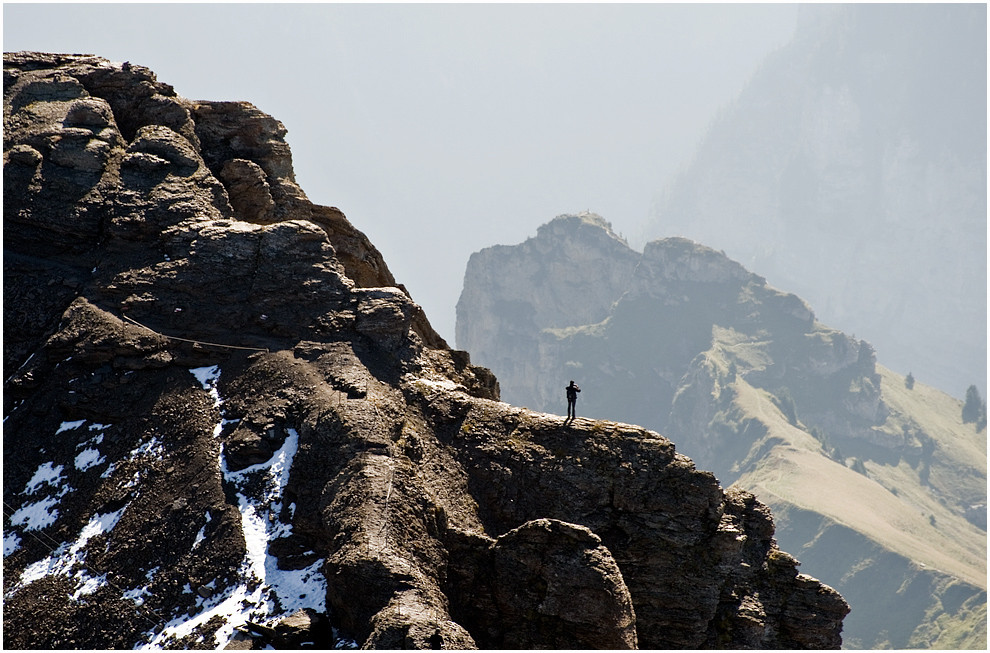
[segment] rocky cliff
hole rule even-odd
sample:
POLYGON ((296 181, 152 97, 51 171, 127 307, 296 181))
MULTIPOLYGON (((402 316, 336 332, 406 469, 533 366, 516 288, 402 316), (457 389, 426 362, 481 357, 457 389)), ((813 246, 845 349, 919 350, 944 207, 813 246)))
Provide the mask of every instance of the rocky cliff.
POLYGON ((835 591, 796 570, 797 561, 776 546, 771 512, 746 491, 727 492, 656 432, 618 422, 564 418, 502 404, 494 376, 442 342, 371 244, 337 209, 312 205, 294 182, 284 126, 247 103, 194 102, 178 96, 144 67, 83 55, 16 53, 4 57, 4 648, 255 647, 482 648, 837 648, 847 605, 835 591))
POLYGON ((937 4, 894 5, 853 3, 840 5, 803 5, 793 42, 770 55, 739 96, 715 119, 692 160, 664 191, 645 230, 645 240, 678 234, 726 252, 746 267, 808 300, 828 324, 866 338, 885 353, 886 365, 957 397, 972 383, 985 392, 987 349, 986 263, 987 259, 987 75, 986 6, 937 4))
POLYGON ((777 537, 787 550, 800 551, 806 570, 838 588, 853 608, 845 623, 845 643, 864 648, 888 647, 985 648, 986 636, 986 433, 962 422, 962 402, 921 383, 912 384, 878 364, 872 345, 819 323, 806 301, 776 289, 723 253, 680 237, 649 242, 640 254, 615 237, 604 218, 589 213, 559 216, 518 246, 494 246, 471 256, 458 309, 458 343, 498 374, 505 399, 538 410, 564 410, 564 385, 573 378, 583 390, 577 401, 579 414, 609 419, 624 418, 668 434, 700 466, 712 470, 724 484, 753 492, 779 515, 777 537))

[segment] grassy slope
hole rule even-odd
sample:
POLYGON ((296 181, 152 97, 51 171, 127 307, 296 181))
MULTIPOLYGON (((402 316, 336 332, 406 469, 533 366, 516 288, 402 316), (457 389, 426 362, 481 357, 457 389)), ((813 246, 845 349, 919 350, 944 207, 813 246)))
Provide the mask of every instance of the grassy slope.
POLYGON ((813 548, 804 552, 823 569, 844 569, 841 579, 826 579, 847 594, 854 612, 846 619, 851 632, 867 639, 852 638, 847 644, 857 648, 985 649, 987 641, 986 600, 986 533, 959 516, 959 506, 986 499, 986 431, 977 433, 972 425, 961 423, 961 402, 918 382, 908 391, 901 376, 879 366, 884 400, 892 412, 881 429, 895 434, 907 429, 927 434, 935 443, 925 481, 919 477, 922 467, 900 458, 886 463, 866 459, 866 476, 826 457, 819 442, 802 429, 791 425, 766 393, 740 380, 734 382, 736 408, 767 425, 767 433, 752 449, 776 442, 754 467, 744 472, 734 484, 750 490, 772 507, 784 525, 791 520, 794 553, 801 557, 798 540, 813 548))
POLYGON ((929 481, 935 493, 950 497, 970 497, 971 502, 986 501, 987 495, 986 475, 987 469, 987 431, 977 433, 973 424, 964 424, 961 419, 962 401, 953 398, 940 391, 917 382, 912 390, 906 389, 903 377, 878 365, 878 370, 882 376, 882 390, 885 403, 891 408, 891 415, 883 429, 895 432, 904 426, 920 429, 934 438, 938 445, 935 453, 936 463, 932 467, 929 481))
MULTIPOLYGON (((758 417, 769 429, 768 437, 780 437, 784 442, 776 446, 757 468, 742 475, 735 484, 752 491, 770 504, 786 501, 804 509, 819 513, 870 538, 888 549, 920 564, 940 570, 986 590, 986 533, 951 511, 921 486, 913 469, 903 460, 896 467, 866 461, 867 477, 823 456, 819 442, 803 431, 789 424, 765 392, 755 389, 743 382, 737 382, 737 403, 748 414, 758 417)), ((956 478, 972 478, 967 466, 982 470, 985 497, 986 449, 985 434, 977 434, 971 425, 957 424, 948 416, 961 410, 959 402, 933 389, 916 384, 914 392, 923 400, 917 403, 927 409, 908 413, 950 454, 949 459, 958 465, 956 478)), ((902 411, 915 403, 896 390, 898 376, 882 369, 885 401, 902 411)), ((953 486, 952 473, 948 470, 937 474, 949 486, 953 486)), ((973 486, 971 481, 957 481, 955 485, 973 486)))

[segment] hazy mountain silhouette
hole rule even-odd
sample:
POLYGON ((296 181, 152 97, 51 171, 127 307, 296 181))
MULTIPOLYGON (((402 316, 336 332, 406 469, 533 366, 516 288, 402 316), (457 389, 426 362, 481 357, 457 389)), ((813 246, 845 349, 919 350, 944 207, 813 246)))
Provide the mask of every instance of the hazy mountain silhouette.
POLYGON ((959 397, 974 382, 986 395, 986 5, 802 5, 794 41, 770 56, 738 98, 713 122, 694 159, 659 198, 643 240, 680 234, 724 251, 752 270, 808 299, 827 322, 873 342, 891 367, 959 397))

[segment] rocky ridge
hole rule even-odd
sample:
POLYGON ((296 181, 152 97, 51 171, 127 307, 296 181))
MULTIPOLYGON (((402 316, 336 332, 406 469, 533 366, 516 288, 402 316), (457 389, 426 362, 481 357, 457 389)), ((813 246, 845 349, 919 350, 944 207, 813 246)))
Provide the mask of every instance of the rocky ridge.
POLYGON ((806 562, 805 569, 838 588, 854 609, 844 626, 844 641, 863 648, 891 647, 985 648, 986 434, 962 422, 961 402, 920 383, 912 384, 879 365, 872 345, 819 323, 809 305, 795 295, 780 291, 722 253, 680 237, 649 242, 640 254, 615 238, 603 217, 585 213, 558 216, 524 243, 494 246, 471 255, 458 308, 458 343, 498 374, 504 399, 539 410, 563 410, 565 379, 576 379, 583 391, 578 400, 578 413, 604 419, 621 416, 669 435, 699 466, 711 470, 727 486, 754 492, 778 514, 777 539, 806 562), (505 305, 531 320, 506 319, 505 305), (586 261, 594 260, 598 273, 586 277, 586 261), (556 292, 566 301, 549 301, 556 292))
POLYGON ((245 102, 195 102, 177 96, 147 68, 88 55, 13 53, 4 55, 4 642, 5 648, 233 648, 358 646, 370 648, 701 648, 706 647, 835 648, 848 607, 835 591, 796 570, 797 561, 776 547, 772 514, 748 492, 726 491, 656 432, 617 422, 560 417, 503 404, 495 377, 441 340, 366 237, 337 209, 312 205, 294 182, 284 126, 245 102))

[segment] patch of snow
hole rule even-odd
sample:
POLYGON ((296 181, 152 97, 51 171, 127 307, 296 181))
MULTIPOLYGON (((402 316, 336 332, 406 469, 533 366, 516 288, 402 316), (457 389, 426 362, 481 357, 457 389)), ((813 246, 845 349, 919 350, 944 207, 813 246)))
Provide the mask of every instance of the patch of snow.
POLYGON ((62 474, 64 465, 56 465, 52 462, 46 462, 39 466, 35 473, 26 485, 22 494, 29 496, 36 494, 45 486, 59 490, 54 496, 46 496, 32 503, 24 504, 10 517, 12 525, 24 525, 26 530, 38 530, 46 528, 54 523, 58 517, 58 513, 55 509, 61 498, 74 489, 64 482, 62 474))
POLYGON ((130 458, 134 458, 140 456, 150 456, 160 458, 164 455, 164 448, 162 442, 157 436, 153 436, 150 440, 137 447, 130 452, 130 458))
POLYGON ((94 466, 105 462, 105 457, 103 457, 97 449, 88 448, 79 453, 75 460, 75 468, 80 471, 85 471, 94 466))
POLYGON ((201 384, 204 390, 208 392, 213 399, 215 408, 221 405, 221 400, 216 386, 221 373, 219 365, 205 367, 193 368, 189 370, 201 384))
POLYGON ((15 531, 9 531, 4 533, 3 544, 3 557, 5 558, 16 551, 20 548, 21 540, 20 536, 15 531))
POLYGON ((332 627, 332 632, 335 642, 334 648, 335 650, 350 649, 357 649, 358 645, 355 640, 341 638, 337 629, 332 627))
POLYGON ((55 434, 57 435, 63 432, 76 429, 82 426, 86 421, 85 419, 81 420, 65 422, 62 422, 55 434))
POLYGON ((131 600, 138 606, 143 605, 145 601, 144 597, 148 597, 153 596, 147 587, 139 587, 134 589, 126 591, 122 593, 122 598, 131 600))
POLYGON ((2 419, 4 424, 23 403, 24 399, 14 401, 12 406, 10 410, 7 415, 2 419))
POLYGON ((53 575, 62 575, 76 579, 76 587, 73 599, 95 592, 106 583, 106 574, 95 577, 88 574, 89 570, 85 565, 86 553, 85 549, 90 539, 98 535, 106 533, 112 530, 125 510, 126 506, 115 512, 100 514, 95 514, 83 528, 75 541, 71 545, 65 541, 48 556, 26 567, 22 573, 18 582, 4 597, 8 598, 25 586, 42 578, 53 575))
POLYGON ((87 440, 76 445, 77 448, 88 447, 93 447, 102 443, 104 438, 104 431, 112 425, 93 423, 88 426, 87 430, 96 434, 87 440))
POLYGON ((21 506, 10 518, 11 525, 23 525, 25 530, 38 530, 46 528, 54 523, 58 517, 58 512, 55 508, 59 502, 59 497, 45 497, 39 501, 21 506))
MULTIPOLYGON (((192 635, 197 629, 216 617, 221 617, 224 623, 214 634, 214 645, 222 649, 231 639, 235 628, 250 620, 259 623, 272 622, 301 608, 311 608, 321 612, 325 611, 326 580, 321 570, 325 560, 319 559, 308 567, 300 570, 280 570, 276 558, 268 553, 269 542, 292 533, 292 525, 269 517, 280 515, 282 507, 282 496, 298 446, 299 436, 295 429, 287 429, 288 434, 282 446, 269 460, 238 471, 230 471, 221 449, 219 464, 226 483, 233 487, 237 498, 246 550, 239 572, 239 583, 216 592, 210 599, 197 599, 199 612, 191 617, 184 613, 169 622, 160 632, 148 632, 148 641, 137 644, 139 648, 160 648, 176 640, 192 635)), ((188 584, 184 590, 192 591, 188 584)))
POLYGON ((56 465, 52 462, 48 462, 39 466, 32 478, 25 487, 23 494, 28 495, 34 494, 41 486, 46 484, 55 487, 62 481, 62 472, 64 468, 62 465, 56 465))
POLYGON ((141 480, 142 476, 141 469, 133 473, 132 478, 122 485, 123 489, 129 490, 138 486, 141 480))
POLYGON ((72 600, 77 600, 82 596, 94 593, 108 583, 106 574, 95 577, 89 575, 85 569, 80 569, 74 576, 77 582, 77 586, 75 591, 72 596, 72 600))
MULTIPOLYGON (((128 460, 133 461, 138 458, 143 457, 148 457, 160 459, 164 456, 164 447, 161 440, 156 436, 154 436, 146 442, 134 448, 124 460, 128 460)), ((147 466, 142 466, 134 472, 130 479, 121 483, 121 487, 128 490, 137 487, 140 483, 147 470, 147 466)), ((109 478, 116 468, 116 463, 111 463, 108 468, 101 476, 103 478, 109 478)))
POLYGON ((77 444, 76 447, 77 449, 85 447, 93 447, 97 446, 103 442, 104 436, 102 432, 86 441, 77 444))
MULTIPOLYGON (((216 632, 215 641, 219 643, 217 648, 223 648, 232 636, 234 625, 230 622, 235 616, 240 617, 245 610, 243 603, 253 603, 260 593, 260 588, 249 594, 246 584, 241 584, 225 597, 221 594, 206 601, 198 600, 196 606, 204 609, 193 617, 188 617, 185 613, 167 623, 157 634, 152 631, 148 633, 150 641, 138 643, 134 648, 146 650, 158 650, 171 640, 181 639, 190 635, 198 628, 218 616, 223 617, 226 623, 216 632)), ((245 616, 236 623, 241 624, 249 619, 245 616)))
POLYGON ((196 549, 205 539, 205 533, 206 525, 213 521, 209 511, 205 512, 205 523, 198 532, 195 539, 191 549, 196 549))

